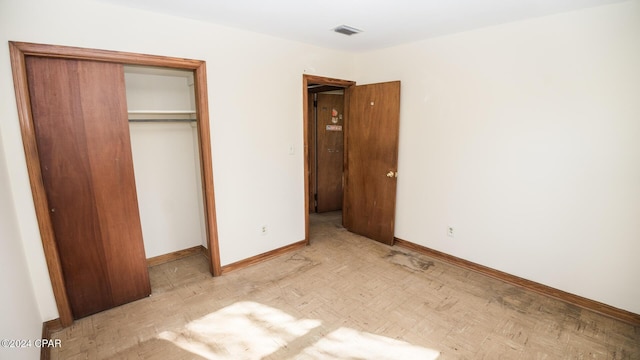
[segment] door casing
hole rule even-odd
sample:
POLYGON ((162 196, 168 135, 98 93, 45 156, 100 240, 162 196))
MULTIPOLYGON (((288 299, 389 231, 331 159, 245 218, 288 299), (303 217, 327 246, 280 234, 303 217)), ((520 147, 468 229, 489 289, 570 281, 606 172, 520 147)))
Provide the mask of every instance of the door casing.
MULTIPOLYGON (((348 191, 350 174, 347 160, 350 150, 350 141, 349 112, 354 110, 350 109, 352 101, 355 100, 355 90, 367 88, 375 86, 377 90, 391 84, 397 84, 397 95, 391 94, 394 97, 398 97, 397 101, 399 101, 399 81, 395 81, 386 83, 370 84, 357 87, 355 82, 351 81, 303 74, 303 116, 304 166, 305 180, 304 184, 305 198, 305 238, 308 245, 310 241, 309 234, 310 185, 309 134, 308 135, 310 118, 309 103, 309 84, 318 85, 321 87, 331 88, 340 87, 344 89, 344 107, 345 111, 344 134, 344 162, 345 180, 347 183, 344 188, 345 193, 348 191)), ((393 161, 387 161, 391 171, 391 175, 394 179, 388 179, 390 174, 385 169, 381 176, 392 181, 393 191, 388 193, 393 195, 393 203, 390 209, 392 214, 395 214, 395 177, 397 177, 397 153, 398 141, 397 136, 395 139, 395 148, 392 155, 393 161)), ((365 236, 371 236, 372 239, 392 245, 396 239, 392 236, 374 236, 377 232, 363 232, 356 228, 352 229, 353 221, 347 222, 343 216, 343 226, 349 230, 365 236)), ((346 193, 343 199, 343 212, 348 203, 346 193)), ((398 120, 399 108, 399 102, 396 114, 386 114, 392 117, 396 117, 396 121, 398 120)), ((391 215, 391 234, 393 234, 394 215, 391 215)), ((374 206, 377 199, 373 199, 374 206)), ((389 234, 388 230, 382 233, 389 234)), ((396 122, 394 126, 399 125, 396 122)))
MULTIPOLYGON (((309 231, 309 214, 310 204, 309 187, 310 181, 309 146, 310 148, 309 139, 309 93, 308 89, 310 84, 324 85, 329 86, 335 86, 345 88, 344 102, 348 105, 348 97, 346 89, 357 84, 353 81, 331 78, 313 75, 305 74, 303 76, 303 131, 304 153, 304 169, 305 215, 305 239, 307 244, 310 244, 309 231)), ((348 140, 345 136, 344 143, 344 149, 347 149, 348 144, 348 140)), ((345 127, 347 126, 345 122, 345 127)))
POLYGON ((217 232, 211 151, 206 74, 206 65, 204 61, 143 54, 30 43, 9 41, 9 45, 17 107, 28 174, 45 257, 58 310, 61 325, 66 327, 73 323, 73 316, 65 288, 64 279, 43 183, 31 109, 25 63, 25 56, 53 57, 69 59, 101 61, 129 65, 164 67, 194 71, 196 109, 198 118, 197 125, 207 238, 209 267, 213 277, 222 274, 221 270, 217 232))

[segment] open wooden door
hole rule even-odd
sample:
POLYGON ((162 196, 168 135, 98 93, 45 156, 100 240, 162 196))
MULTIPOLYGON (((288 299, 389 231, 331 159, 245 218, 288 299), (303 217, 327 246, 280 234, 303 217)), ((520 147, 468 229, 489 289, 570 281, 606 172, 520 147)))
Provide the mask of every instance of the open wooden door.
POLYGON ((346 137, 345 184, 343 214, 343 225, 347 230, 386 244, 393 245, 394 234, 399 125, 400 81, 347 87, 347 112, 345 117, 346 137))
POLYGON ((82 317, 147 296, 151 293, 139 217, 128 125, 123 66, 119 64, 102 62, 26 56, 26 66, 30 99, 41 170, 56 246, 59 252, 66 291, 74 318, 82 317))

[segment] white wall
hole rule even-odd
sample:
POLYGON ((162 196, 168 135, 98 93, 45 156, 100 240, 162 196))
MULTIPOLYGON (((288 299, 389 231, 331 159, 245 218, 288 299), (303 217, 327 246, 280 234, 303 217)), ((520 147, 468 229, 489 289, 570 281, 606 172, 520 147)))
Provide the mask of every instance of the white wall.
POLYGON ((208 89, 212 139, 212 148, 219 240, 222 265, 248 258, 304 239, 303 139, 302 118, 302 74, 306 72, 325 76, 349 79, 353 74, 352 56, 343 52, 334 51, 200 22, 125 8, 89 0, 25 0, 0 2, 0 44, 0 79, 0 94, 4 100, 0 109, 0 132, 8 158, 7 165, 12 194, 15 201, 16 223, 22 242, 29 255, 27 259, 38 305, 43 321, 58 317, 42 250, 23 153, 10 69, 7 41, 12 40, 144 53, 203 60, 207 62, 208 89), (262 224, 268 225, 268 235, 262 236, 259 231, 262 224), (294 145, 295 155, 288 155, 289 145, 294 145))
MULTIPOLYGON (((25 257, 25 250, 20 240, 19 232, 16 222, 16 214, 13 205, 13 200, 9 184, 5 156, 0 137, 0 262, 2 266, 0 270, 0 283, 4 287, 0 299, 0 339, 15 339, 34 340, 41 338, 42 322, 25 257)), ((0 347, 0 359, 33 359, 38 357, 39 351, 35 346, 31 348, 10 348, 0 347)))
POLYGON ((356 64, 358 84, 401 79, 401 121, 396 236, 446 253, 636 313, 640 312, 640 179, 640 3, 633 1, 477 30, 358 55, 356 64), (454 226, 454 238, 446 237, 447 226, 454 226))

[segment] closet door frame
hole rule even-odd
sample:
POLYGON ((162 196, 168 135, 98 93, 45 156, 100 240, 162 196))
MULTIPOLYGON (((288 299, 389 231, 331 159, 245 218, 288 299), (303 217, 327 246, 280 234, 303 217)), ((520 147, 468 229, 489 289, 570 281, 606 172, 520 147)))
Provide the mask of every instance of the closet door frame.
POLYGON ((51 283, 59 314, 60 324, 65 327, 73 324, 73 316, 65 288, 65 282, 44 188, 29 95, 25 62, 25 56, 33 56, 108 62, 126 65, 138 65, 190 70, 194 72, 196 112, 203 196, 207 237, 209 268, 213 276, 221 276, 221 270, 217 231, 211 150, 206 75, 206 65, 204 61, 152 55, 72 47, 9 41, 9 45, 16 99, 28 174, 34 202, 36 215, 51 283))

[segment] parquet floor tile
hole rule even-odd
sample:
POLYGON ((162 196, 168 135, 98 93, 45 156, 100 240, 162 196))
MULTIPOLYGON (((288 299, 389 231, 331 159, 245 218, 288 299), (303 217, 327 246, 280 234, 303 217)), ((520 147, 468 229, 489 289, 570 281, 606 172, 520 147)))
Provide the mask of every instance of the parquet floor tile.
POLYGON ((52 349, 51 359, 409 359, 640 359, 640 328, 603 316, 401 248, 389 247, 347 232, 340 225, 340 213, 312 215, 311 245, 268 261, 215 278, 209 275, 206 260, 199 255, 152 267, 150 271, 153 292, 150 297, 78 320, 70 327, 53 334, 53 338, 62 339, 62 347, 52 349))

